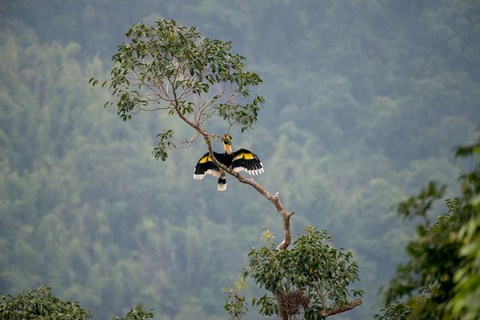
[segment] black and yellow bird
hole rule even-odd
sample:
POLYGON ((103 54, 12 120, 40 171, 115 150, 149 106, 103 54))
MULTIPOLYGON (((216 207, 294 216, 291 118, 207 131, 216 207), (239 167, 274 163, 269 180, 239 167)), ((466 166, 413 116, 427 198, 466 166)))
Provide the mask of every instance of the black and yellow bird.
MULTIPOLYGON (((246 149, 240 149, 234 152, 232 150, 231 137, 228 135, 223 135, 223 145, 226 153, 221 153, 213 152, 215 158, 222 164, 236 172, 245 171, 251 175, 257 175, 263 173, 264 171, 263 165, 258 156, 246 149)), ((226 190, 226 176, 225 171, 219 168, 212 160, 208 152, 198 161, 194 171, 193 178, 196 180, 200 180, 204 178, 206 174, 210 174, 218 178, 218 191, 222 191, 226 190)))

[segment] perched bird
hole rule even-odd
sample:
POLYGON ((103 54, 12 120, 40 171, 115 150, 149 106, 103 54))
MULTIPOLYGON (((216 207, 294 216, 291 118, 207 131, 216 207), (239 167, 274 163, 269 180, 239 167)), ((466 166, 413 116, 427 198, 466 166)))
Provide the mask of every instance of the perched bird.
MULTIPOLYGON (((264 172, 263 166, 258 156, 246 149, 240 149, 234 152, 232 150, 231 137, 228 135, 223 135, 223 145, 226 153, 221 153, 213 152, 214 156, 219 162, 232 169, 236 172, 245 171, 251 175, 256 175, 264 172)), ((225 171, 219 168, 212 160, 208 152, 198 161, 194 170, 193 179, 198 180, 203 179, 206 174, 210 174, 218 178, 218 191, 222 191, 226 190, 226 178, 225 171)))

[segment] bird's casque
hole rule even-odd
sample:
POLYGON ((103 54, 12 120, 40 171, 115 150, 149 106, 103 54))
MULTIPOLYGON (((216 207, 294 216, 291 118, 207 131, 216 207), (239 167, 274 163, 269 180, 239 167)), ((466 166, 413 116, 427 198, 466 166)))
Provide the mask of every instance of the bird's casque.
MULTIPOLYGON (((232 153, 231 137, 228 135, 224 135, 223 138, 224 153, 212 152, 216 160, 236 172, 245 171, 251 175, 257 175, 263 173, 264 171, 263 165, 257 155, 246 149, 240 149, 232 153)), ((200 158, 194 170, 193 178, 196 180, 200 180, 204 178, 206 174, 210 174, 218 178, 218 191, 222 191, 226 190, 226 178, 225 171, 219 168, 213 161, 208 152, 200 158)))

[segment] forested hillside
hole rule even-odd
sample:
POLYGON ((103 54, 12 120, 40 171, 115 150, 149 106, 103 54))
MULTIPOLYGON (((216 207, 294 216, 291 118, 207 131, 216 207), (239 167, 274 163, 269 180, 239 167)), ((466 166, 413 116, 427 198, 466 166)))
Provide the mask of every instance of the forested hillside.
MULTIPOLYGON (((157 0, 37 1, 19 0, 0 3, 0 292, 12 294, 47 284, 60 299, 75 301, 93 312, 93 319, 106 319, 121 315, 138 303, 154 309, 155 319, 225 319, 223 288, 237 280, 251 247, 259 245, 263 225, 281 236, 282 220, 263 198, 250 188, 230 179, 227 192, 216 191, 216 179, 192 180, 193 166, 207 148, 200 142, 189 149, 173 151, 165 162, 157 162, 151 154, 158 141, 156 135, 168 126, 187 136, 192 133, 170 118, 154 113, 140 115, 125 123, 119 120, 115 109, 102 107, 110 97, 108 91, 87 85, 90 78, 108 79, 112 57, 130 26, 140 21, 152 25, 157 18, 174 19, 181 25, 196 26, 207 38, 233 41, 233 51, 248 57, 247 65, 264 80, 256 89, 266 100, 254 130, 232 132, 234 148, 249 148, 261 158, 266 172, 255 179, 272 193, 279 192, 286 207, 295 212, 291 224, 295 235, 309 224, 334 236, 334 244, 352 252, 359 265, 361 281, 355 287, 366 292, 362 305, 336 319, 371 319, 381 307, 378 289, 394 275, 397 264, 405 260, 404 246, 415 234, 414 226, 397 218, 391 206, 415 193, 431 179, 448 185, 447 195, 456 195, 459 175, 471 168, 472 162, 453 158, 452 148, 475 140, 480 122, 480 3, 475 0, 396 1, 378 0, 339 1, 289 0, 279 1, 157 0)), ((250 281, 247 297, 260 292, 250 281)), ((253 311, 245 319, 260 319, 253 311)), ((226 128, 214 129, 221 135, 226 128)))

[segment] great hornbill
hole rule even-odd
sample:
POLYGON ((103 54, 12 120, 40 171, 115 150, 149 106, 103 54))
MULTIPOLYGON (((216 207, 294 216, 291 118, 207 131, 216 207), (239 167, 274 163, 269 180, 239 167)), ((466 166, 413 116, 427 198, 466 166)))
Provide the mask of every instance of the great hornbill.
MULTIPOLYGON (((251 175, 256 175, 264 172, 263 166, 258 156, 246 149, 240 149, 234 152, 232 150, 231 137, 228 135, 223 135, 223 145, 226 153, 221 153, 213 152, 215 158, 221 163, 236 172, 245 171, 251 175)), ((208 152, 198 161, 194 170, 193 179, 198 180, 203 179, 206 174, 210 174, 218 178, 218 191, 222 191, 226 190, 226 178, 225 171, 219 168, 212 160, 208 152)))

